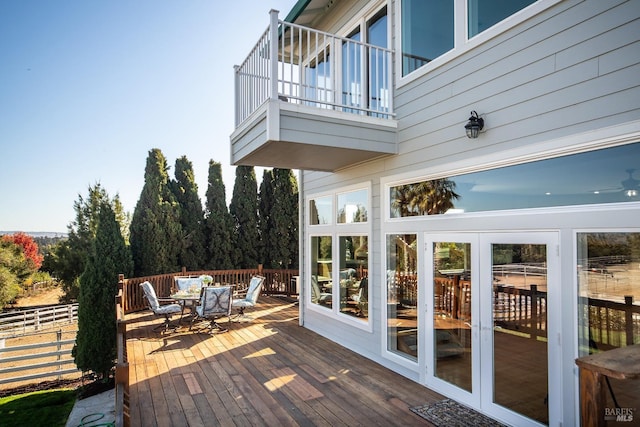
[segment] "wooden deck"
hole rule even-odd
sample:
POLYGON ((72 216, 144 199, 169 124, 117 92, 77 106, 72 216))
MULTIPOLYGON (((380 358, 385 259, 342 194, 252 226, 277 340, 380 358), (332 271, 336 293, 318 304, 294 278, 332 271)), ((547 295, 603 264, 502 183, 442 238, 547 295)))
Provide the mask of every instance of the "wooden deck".
POLYGON ((131 426, 357 426, 409 426, 431 424, 411 412, 408 408, 442 400, 442 396, 320 336, 298 325, 298 305, 280 299, 263 297, 256 310, 251 311, 252 322, 232 322, 228 333, 211 334, 190 332, 186 326, 175 333, 163 335, 151 329, 163 321, 148 311, 127 315, 127 345, 130 374, 131 426))

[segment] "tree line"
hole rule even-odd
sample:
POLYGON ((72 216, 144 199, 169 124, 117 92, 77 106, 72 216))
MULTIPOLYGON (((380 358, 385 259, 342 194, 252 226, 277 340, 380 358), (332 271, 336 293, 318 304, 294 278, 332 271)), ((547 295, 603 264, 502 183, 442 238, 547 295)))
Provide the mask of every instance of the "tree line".
POLYGON ((298 268, 298 184, 293 172, 288 169, 264 170, 259 190, 254 168, 250 166, 237 166, 231 202, 227 207, 225 186, 222 177, 222 165, 212 160, 209 162, 207 186, 204 205, 199 195, 192 164, 185 155, 176 160, 172 178, 166 158, 159 148, 149 150, 144 173, 144 185, 132 215, 124 211, 118 195, 112 198, 99 183, 89 187, 87 196, 80 195, 74 203, 75 219, 68 225, 68 238, 50 248, 44 259, 43 268, 61 281, 67 301, 77 299, 79 295, 79 280, 86 267, 92 244, 96 237, 101 209, 108 205, 112 211, 132 262, 125 262, 117 273, 138 277, 180 271, 183 266, 189 271, 255 268, 260 264, 267 268, 298 268))

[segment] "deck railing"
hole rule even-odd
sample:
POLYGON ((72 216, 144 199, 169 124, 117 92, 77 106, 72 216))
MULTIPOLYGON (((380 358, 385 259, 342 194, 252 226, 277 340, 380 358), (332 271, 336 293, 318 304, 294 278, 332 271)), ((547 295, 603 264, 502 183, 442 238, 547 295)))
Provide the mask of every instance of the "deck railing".
POLYGON ((167 297, 174 291, 175 276, 193 276, 208 275, 213 277, 213 283, 224 285, 233 285, 235 290, 241 292, 248 288, 251 278, 255 275, 260 275, 266 277, 262 290, 262 295, 277 295, 296 296, 297 292, 294 277, 298 274, 298 270, 286 269, 264 269, 260 267, 254 269, 232 270, 212 270, 190 271, 184 269, 180 272, 133 278, 123 278, 123 286, 122 307, 125 314, 146 309, 147 305, 142 289, 139 285, 148 280, 154 287, 158 297, 167 297))
POLYGON ((117 356, 115 371, 115 427, 128 427, 130 423, 129 390, 129 367, 127 355, 126 338, 126 323, 122 304, 124 288, 124 276, 120 274, 118 285, 118 293, 116 297, 116 322, 117 332, 116 336, 117 356))
POLYGON ((237 127, 269 99, 280 99, 291 103, 376 117, 389 118, 393 116, 392 69, 392 50, 279 20, 277 11, 271 10, 270 24, 241 65, 235 66, 235 123, 237 127))
MULTIPOLYGON (((633 296, 625 296, 623 302, 595 298, 579 297, 580 316, 583 327, 579 331, 580 342, 602 350, 626 346, 640 342, 640 306, 633 303, 633 296)), ((547 337, 547 292, 541 290, 535 285, 520 287, 505 285, 495 285, 493 292, 493 310, 495 324, 504 330, 528 334, 534 339, 547 337)), ((458 277, 439 277, 434 279, 434 312, 450 315, 458 319, 471 320, 471 282, 458 277)), ((395 273, 387 278, 391 299, 406 306, 417 306, 418 278, 416 273, 395 273)), ((535 271, 528 271, 531 277, 535 276, 535 271)))

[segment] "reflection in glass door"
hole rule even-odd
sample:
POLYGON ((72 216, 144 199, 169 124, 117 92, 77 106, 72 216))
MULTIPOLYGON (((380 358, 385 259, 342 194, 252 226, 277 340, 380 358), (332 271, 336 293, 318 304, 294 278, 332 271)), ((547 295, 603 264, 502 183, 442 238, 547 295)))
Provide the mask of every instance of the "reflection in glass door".
POLYGON ((557 291, 559 259, 558 250, 558 237, 556 233, 530 232, 526 233, 468 233, 426 234, 426 263, 428 280, 426 287, 426 327, 424 337, 425 346, 426 384, 438 391, 508 424, 522 426, 537 426, 549 423, 550 414, 557 415, 562 409, 560 402, 560 380, 559 339, 549 346, 548 336, 559 336, 557 316, 548 313, 550 294, 552 305, 557 291))
POLYGON ((471 243, 439 242, 434 242, 433 315, 434 376, 450 383, 468 392, 472 392, 472 352, 471 329, 472 304, 471 281, 471 268, 470 261, 471 243))
POLYGON ((493 366, 493 402, 501 406, 544 424, 548 424, 548 363, 547 332, 547 244, 496 244, 491 244, 492 270, 493 366))

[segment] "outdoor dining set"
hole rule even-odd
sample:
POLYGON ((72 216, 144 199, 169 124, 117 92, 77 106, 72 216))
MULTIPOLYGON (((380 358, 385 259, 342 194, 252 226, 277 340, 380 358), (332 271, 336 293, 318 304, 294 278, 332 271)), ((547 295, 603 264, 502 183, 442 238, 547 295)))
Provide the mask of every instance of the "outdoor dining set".
POLYGON ((159 299, 153 285, 147 281, 140 284, 142 288, 149 307, 154 314, 164 318, 164 322, 153 329, 166 333, 179 329, 186 319, 188 319, 190 332, 197 325, 196 331, 221 332, 226 332, 228 329, 218 323, 218 319, 228 317, 228 323, 232 321, 232 312, 235 308, 236 313, 233 317, 235 321, 246 317, 245 309, 255 306, 265 280, 263 276, 253 276, 245 293, 242 295, 236 290, 234 285, 214 283, 212 277, 207 275, 202 275, 195 277, 182 277, 176 276, 171 295, 159 299), (171 317, 180 314, 179 323, 172 323, 171 317))

